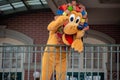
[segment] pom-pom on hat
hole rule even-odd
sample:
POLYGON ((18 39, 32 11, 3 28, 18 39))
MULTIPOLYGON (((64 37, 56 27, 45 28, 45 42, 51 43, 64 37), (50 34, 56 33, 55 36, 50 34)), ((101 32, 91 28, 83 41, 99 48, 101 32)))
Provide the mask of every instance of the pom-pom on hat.
POLYGON ((87 13, 84 5, 76 3, 76 0, 72 0, 72 2, 70 3, 64 4, 58 7, 58 9, 56 13, 58 14, 56 15, 62 15, 66 16, 70 14, 71 11, 75 11, 82 14, 82 17, 80 22, 81 22, 79 26, 78 25, 78 30, 81 30, 89 25, 88 24, 87 21, 88 23, 87 18, 88 20, 87 15, 87 13))
POLYGON ((58 14, 56 15, 65 15, 69 14, 69 12, 73 11, 80 12, 82 15, 83 16, 87 15, 87 13, 84 6, 80 4, 78 4, 77 5, 76 0, 72 0, 72 2, 67 4, 64 4, 58 7, 59 11, 58 9, 56 13, 58 14))
POLYGON ((65 11, 67 9, 67 5, 65 4, 64 4, 60 6, 59 9, 65 11))

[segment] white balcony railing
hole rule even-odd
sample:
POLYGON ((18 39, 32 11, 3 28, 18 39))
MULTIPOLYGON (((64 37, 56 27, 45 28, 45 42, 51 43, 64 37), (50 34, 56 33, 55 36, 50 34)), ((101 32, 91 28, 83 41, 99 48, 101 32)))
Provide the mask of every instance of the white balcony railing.
MULTIPOLYGON (((42 57, 45 50, 44 50, 46 46, 49 48, 45 51, 49 54, 52 53, 56 54, 55 55, 59 53, 60 55, 61 56, 63 52, 66 53, 66 74, 63 74, 67 77, 66 78, 65 80, 120 80, 120 45, 116 44, 106 45, 87 45, 85 44, 83 52, 79 53, 76 51, 75 51, 67 46, 63 45, 7 45, 0 46, 0 80, 34 80, 38 79, 39 80, 41 79, 42 66, 42 57), (52 46, 53 50, 51 51, 50 49, 52 46)), ((53 72, 54 72, 51 76, 51 80, 56 80, 56 76, 54 75, 57 75, 55 70, 54 68, 56 67, 53 67, 53 72)), ((62 66, 62 57, 59 58, 61 65, 59 66, 62 66)), ((59 76, 59 80, 63 80, 60 78, 59 76)), ((47 65, 46 67, 48 67, 47 65)))

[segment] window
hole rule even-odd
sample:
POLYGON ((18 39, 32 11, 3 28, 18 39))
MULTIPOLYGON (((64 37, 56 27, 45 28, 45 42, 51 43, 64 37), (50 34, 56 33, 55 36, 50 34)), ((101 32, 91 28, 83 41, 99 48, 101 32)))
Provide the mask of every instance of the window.
POLYGON ((2 50, 2 68, 21 68, 22 58, 23 54, 21 53, 23 50, 23 48, 21 47, 9 47, 13 45, 6 43, 2 44, 5 46, 6 46, 8 47, 3 47, 2 50))
POLYGON ((17 40, 9 38, 0 38, 0 80, 11 80, 9 79, 14 80, 22 80, 23 76, 23 72, 22 71, 24 58, 23 56, 24 54, 23 55, 23 50, 25 50, 25 48, 21 47, 17 47, 15 46, 16 44, 23 45, 23 43, 17 40))
POLYGON ((104 67, 102 67, 103 65, 103 52, 104 54, 103 50, 104 52, 103 48, 98 46, 99 47, 85 47, 84 58, 83 62, 84 60, 83 64, 84 68, 92 68, 96 69, 99 68, 99 69, 104 67))
MULTIPOLYGON (((20 46, 15 46, 18 45, 33 44, 33 40, 29 37, 19 32, 7 29, 6 28, 5 30, 6 26, 0 26, 0 32, 1 30, 0 39, 0 80, 24 80, 24 69, 23 65, 25 62, 26 59, 27 61, 27 55, 25 54, 26 52, 26 47, 20 46)), ((31 60, 33 59, 31 58, 30 58, 31 60)), ((32 58, 32 55, 31 56, 32 58)))
POLYGON ((23 59, 23 52, 22 54, 23 48, 21 47, 13 47, 13 45, 9 43, 1 43, 2 47, 0 47, 0 57, 1 55, 0 62, 0 80, 10 80, 8 79, 15 80, 22 80, 22 73, 23 59))
POLYGON ((78 52, 74 52, 74 53, 69 54, 68 61, 68 68, 72 68, 70 69, 74 68, 75 69, 76 68, 77 69, 81 66, 77 64, 80 64, 80 56, 78 52))

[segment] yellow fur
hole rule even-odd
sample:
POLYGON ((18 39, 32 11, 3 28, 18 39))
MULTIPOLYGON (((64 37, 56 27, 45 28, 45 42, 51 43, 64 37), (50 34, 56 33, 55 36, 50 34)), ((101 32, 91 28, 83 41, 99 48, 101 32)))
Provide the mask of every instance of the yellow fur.
MULTIPOLYGON (((65 21, 69 21, 68 22, 65 26, 63 30, 62 40, 65 45, 68 45, 72 47, 70 48, 74 48, 74 50, 81 52, 83 49, 83 44, 81 38, 84 34, 84 31, 82 30, 78 30, 77 27, 78 26, 80 22, 78 23, 76 23, 76 18, 79 17, 82 19, 82 17, 81 13, 77 13, 76 11, 71 11, 71 13, 67 16, 62 15, 57 17, 56 19, 49 24, 47 29, 49 30, 49 37, 47 43, 47 45, 55 45, 59 44, 58 38, 55 36, 57 36, 56 32, 60 26, 61 27, 64 23, 65 21), (72 44, 68 44, 70 43, 66 40, 65 36, 66 34, 69 35, 74 35, 74 38, 72 44), (75 16, 75 20, 71 22, 69 20, 71 14, 74 14, 75 16)), ((60 48, 58 47, 54 48, 56 47, 46 47, 45 51, 49 51, 48 50, 51 52, 46 52, 43 54, 42 63, 42 80, 50 80, 52 74, 55 69, 56 71, 57 75, 56 73, 57 79, 55 80, 66 80, 66 54, 65 52, 60 52, 60 48), (63 63, 60 63, 60 59, 61 57, 61 62, 63 63), (56 52, 53 51, 56 50, 56 52)))

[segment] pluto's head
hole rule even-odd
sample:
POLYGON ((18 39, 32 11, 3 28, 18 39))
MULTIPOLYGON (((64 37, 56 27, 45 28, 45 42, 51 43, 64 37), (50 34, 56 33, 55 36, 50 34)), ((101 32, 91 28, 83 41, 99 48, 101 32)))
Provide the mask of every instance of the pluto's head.
POLYGON ((64 29, 64 33, 70 35, 76 34, 79 30, 79 28, 78 27, 81 21, 82 17, 81 13, 77 13, 76 11, 72 11, 68 16, 69 18, 68 22, 69 21, 65 26, 64 29))
POLYGON ((63 31, 64 33, 62 37, 64 43, 68 45, 71 45, 76 37, 78 36, 82 36, 83 34, 83 33, 78 35, 78 32, 82 31, 80 27, 79 29, 80 22, 81 24, 82 14, 75 11, 71 11, 71 12, 68 16, 68 22, 64 27, 63 31))

